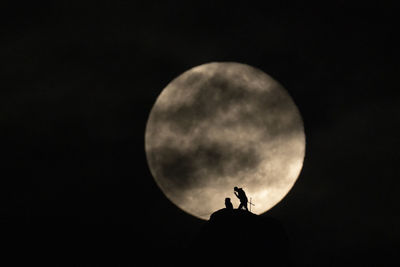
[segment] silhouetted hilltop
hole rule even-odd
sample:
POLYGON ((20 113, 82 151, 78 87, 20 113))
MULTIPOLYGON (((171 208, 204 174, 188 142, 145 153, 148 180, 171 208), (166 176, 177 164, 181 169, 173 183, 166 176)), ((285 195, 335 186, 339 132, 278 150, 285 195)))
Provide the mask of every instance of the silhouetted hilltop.
POLYGON ((285 230, 280 222, 272 218, 264 216, 259 216, 247 211, 241 210, 234 210, 222 209, 213 213, 205 224, 194 238, 189 248, 187 256, 191 258, 189 262, 202 266, 235 266, 289 266, 290 250, 288 239, 285 230))

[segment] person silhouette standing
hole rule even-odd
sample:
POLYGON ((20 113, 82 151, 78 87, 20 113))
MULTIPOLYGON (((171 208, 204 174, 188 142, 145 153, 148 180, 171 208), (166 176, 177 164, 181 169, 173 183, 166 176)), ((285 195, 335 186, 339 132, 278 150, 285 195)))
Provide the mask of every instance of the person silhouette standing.
POLYGON ((248 211, 247 204, 248 200, 246 195, 243 189, 235 186, 234 188, 234 192, 236 196, 237 197, 238 197, 240 201, 240 205, 239 205, 238 209, 242 209, 243 208, 248 211))

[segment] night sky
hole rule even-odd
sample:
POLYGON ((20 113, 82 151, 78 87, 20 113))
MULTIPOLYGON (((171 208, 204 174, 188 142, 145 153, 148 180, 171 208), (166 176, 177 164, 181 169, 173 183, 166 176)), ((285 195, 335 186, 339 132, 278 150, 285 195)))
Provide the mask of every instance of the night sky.
POLYGON ((287 89, 303 116, 306 136, 306 158, 299 178, 287 197, 267 213, 284 224, 291 241, 293 261, 299 265, 310 264, 339 266, 351 263, 361 266, 394 263, 400 243, 400 218, 398 210, 400 117, 398 80, 399 64, 396 21, 397 11, 391 7, 360 5, 348 6, 347 1, 307 7, 276 2, 259 6, 242 1, 238 4, 211 1, 153 4, 128 1, 113 1, 108 4, 80 1, 75 4, 59 1, 55 3, 11 3, 2 5, 1 69, 0 126, 1 175, 0 220, 3 232, 11 237, 3 242, 12 250, 39 261, 86 263, 121 263, 134 265, 138 259, 149 260, 144 252, 168 257, 172 261, 204 222, 180 210, 167 200, 152 178, 146 160, 144 149, 144 134, 147 118, 158 95, 169 82, 183 72, 197 65, 214 61, 235 61, 259 68, 277 80, 287 89))

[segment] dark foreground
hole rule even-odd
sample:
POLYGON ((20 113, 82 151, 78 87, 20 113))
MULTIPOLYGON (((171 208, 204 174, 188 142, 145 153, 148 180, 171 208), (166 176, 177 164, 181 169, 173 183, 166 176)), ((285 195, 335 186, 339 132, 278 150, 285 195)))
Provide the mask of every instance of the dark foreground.
MULTIPOLYGON (((277 220, 263 216, 259 216, 243 210, 230 210, 222 209, 211 215, 210 220, 205 222, 189 236, 178 245, 172 241, 180 239, 172 232, 170 245, 165 245, 169 240, 156 235, 147 229, 140 228, 135 225, 108 227, 89 225, 85 227, 79 227, 67 222, 62 224, 49 220, 47 224, 27 226, 17 225, 2 227, 2 243, 6 246, 1 256, 9 258, 15 267, 28 264, 38 264, 45 266, 189 266, 290 266, 290 248, 287 236, 282 226, 277 220)), ((162 226, 161 220, 158 227, 162 226)))
POLYGON ((260 216, 254 214, 243 210, 233 210, 221 209, 213 214, 188 246, 185 260, 188 265, 205 266, 290 266, 290 247, 288 238, 282 225, 276 220, 268 217, 260 216))

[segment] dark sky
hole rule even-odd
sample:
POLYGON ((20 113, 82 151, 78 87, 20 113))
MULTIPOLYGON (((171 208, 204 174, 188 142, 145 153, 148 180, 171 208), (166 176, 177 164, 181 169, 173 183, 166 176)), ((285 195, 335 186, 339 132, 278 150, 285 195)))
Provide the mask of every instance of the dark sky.
POLYGON ((307 143, 305 163, 300 177, 286 198, 268 213, 283 223, 291 240, 295 262, 299 264, 324 264, 339 266, 349 262, 361 265, 390 263, 395 261, 400 239, 398 206, 399 170, 398 166, 400 123, 398 78, 399 64, 396 20, 396 10, 391 7, 362 5, 349 6, 345 0, 311 7, 281 3, 253 5, 244 1, 238 4, 209 1, 153 4, 130 1, 112 1, 108 4, 80 1, 75 4, 59 1, 50 4, 30 2, 23 5, 15 1, 2 7, 0 119, 1 183, 0 221, 15 242, 10 249, 20 250, 21 246, 32 252, 36 247, 40 253, 32 253, 40 260, 47 259, 49 254, 58 255, 57 261, 85 262, 111 260, 131 263, 149 250, 161 255, 181 248, 189 237, 198 230, 203 222, 184 213, 166 199, 151 177, 144 154, 144 129, 151 108, 161 90, 176 76, 194 66, 213 61, 235 61, 251 65, 264 71, 279 81, 294 99, 304 119, 307 143), (39 240, 46 244, 40 247, 39 240))

